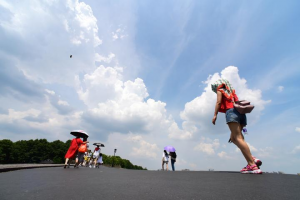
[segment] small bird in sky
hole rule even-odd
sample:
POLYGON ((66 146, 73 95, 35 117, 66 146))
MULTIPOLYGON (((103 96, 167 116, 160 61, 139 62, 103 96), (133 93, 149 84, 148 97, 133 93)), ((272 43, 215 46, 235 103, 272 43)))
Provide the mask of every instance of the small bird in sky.
POLYGON ((70 58, 72 58, 72 55, 70 55, 70 58))

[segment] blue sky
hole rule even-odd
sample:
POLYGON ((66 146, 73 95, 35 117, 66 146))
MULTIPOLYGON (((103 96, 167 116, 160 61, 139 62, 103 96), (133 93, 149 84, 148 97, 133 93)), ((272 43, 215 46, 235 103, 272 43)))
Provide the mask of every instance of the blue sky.
POLYGON ((253 154, 263 160, 262 171, 283 171, 287 173, 298 173, 300 149, 299 96, 299 87, 300 69, 299 65, 300 27, 297 20, 300 16, 299 1, 136 1, 96 1, 92 0, 80 1, 76 0, 60 1, 30 1, 26 3, 0 0, 0 83, 0 127, 2 131, 0 139, 8 138, 14 141, 26 139, 45 138, 51 141, 56 139, 65 140, 70 139, 69 131, 76 129, 84 129, 91 135, 90 140, 94 142, 100 141, 106 144, 103 152, 110 155, 116 147, 121 156, 150 169, 160 168, 162 150, 165 145, 175 145, 178 155, 177 169, 206 170, 212 167, 216 170, 239 170, 246 164, 241 154, 233 144, 227 144, 229 133, 223 114, 219 114, 216 127, 211 124, 216 97, 210 89, 210 83, 221 77, 229 79, 237 91, 239 97, 250 100, 257 107, 248 117, 248 134, 246 138, 253 154))

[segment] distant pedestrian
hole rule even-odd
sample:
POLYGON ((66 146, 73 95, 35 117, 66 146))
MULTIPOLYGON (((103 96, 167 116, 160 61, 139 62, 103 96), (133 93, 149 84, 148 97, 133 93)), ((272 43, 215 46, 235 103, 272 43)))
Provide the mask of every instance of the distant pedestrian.
POLYGON ((88 167, 92 168, 95 168, 96 166, 97 160, 100 154, 101 150, 100 146, 98 144, 94 150, 93 155, 90 162, 90 166, 88 167))
POLYGON ((174 167, 176 160, 177 157, 176 152, 170 152, 170 154, 169 154, 171 158, 171 161, 172 171, 175 171, 175 165, 174 167))
POLYGON ((162 170, 164 170, 164 164, 166 164, 166 171, 168 171, 168 167, 169 155, 165 149, 162 156, 162 170))
POLYGON ((65 163, 64 168, 66 168, 66 166, 67 166, 70 159, 74 159, 76 156, 79 146, 84 143, 80 138, 81 137, 77 137, 73 139, 72 140, 70 146, 65 156, 65 163))
POLYGON ((238 98, 234 90, 228 80, 224 79, 220 79, 211 85, 213 90, 217 95, 217 100, 215 108, 214 116, 211 122, 215 125, 217 119, 217 115, 219 112, 226 113, 225 115, 227 124, 231 132, 230 139, 229 141, 233 142, 241 151, 246 160, 248 164, 246 167, 241 170, 241 173, 261 174, 262 172, 257 165, 261 165, 261 161, 252 156, 249 147, 245 141, 244 142, 244 137, 242 133, 242 129, 247 125, 247 119, 245 114, 240 114, 234 107, 234 102, 238 101, 238 98))
POLYGON ((75 163, 74 168, 78 167, 80 165, 82 166, 84 160, 84 156, 85 154, 88 150, 88 144, 87 137, 85 137, 83 138, 83 142, 79 147, 78 154, 77 152, 75 163), (82 149, 82 152, 79 151, 82 149))
POLYGON ((87 167, 89 166, 89 163, 92 156, 92 154, 91 150, 88 150, 88 153, 87 151, 84 157, 84 161, 83 165, 87 167))
POLYGON ((102 153, 100 153, 98 158, 97 161, 96 167, 99 168, 99 166, 103 164, 103 159, 102 155, 103 157, 102 153))

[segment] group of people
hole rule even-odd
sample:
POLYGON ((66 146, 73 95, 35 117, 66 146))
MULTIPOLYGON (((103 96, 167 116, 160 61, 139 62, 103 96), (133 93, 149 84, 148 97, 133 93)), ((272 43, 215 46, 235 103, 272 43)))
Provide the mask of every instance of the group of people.
POLYGON ((80 137, 75 137, 77 138, 72 139, 70 146, 65 156, 65 163, 64 168, 69 168, 70 164, 70 160, 75 159, 75 163, 74 168, 79 168, 79 166, 83 166, 93 168, 99 168, 99 166, 103 164, 103 160, 100 145, 96 145, 96 146, 93 152, 89 149, 89 145, 87 139, 87 137, 83 137, 82 141, 80 137))
POLYGON ((162 156, 162 169, 164 172, 164 165, 166 165, 166 171, 168 171, 168 165, 170 159, 171 162, 172 171, 175 171, 175 164, 177 156, 175 150, 174 152, 170 152, 168 153, 165 149, 162 156))

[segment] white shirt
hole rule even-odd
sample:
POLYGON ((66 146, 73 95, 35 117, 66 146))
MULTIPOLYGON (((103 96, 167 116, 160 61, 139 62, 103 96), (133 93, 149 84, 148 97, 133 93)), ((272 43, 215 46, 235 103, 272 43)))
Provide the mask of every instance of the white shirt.
POLYGON ((163 154, 162 159, 163 157, 164 161, 168 161, 169 159, 169 155, 164 153, 163 154))
POLYGON ((100 147, 98 151, 95 150, 93 155, 97 157, 97 155, 98 157, 101 151, 101 149, 100 147))

